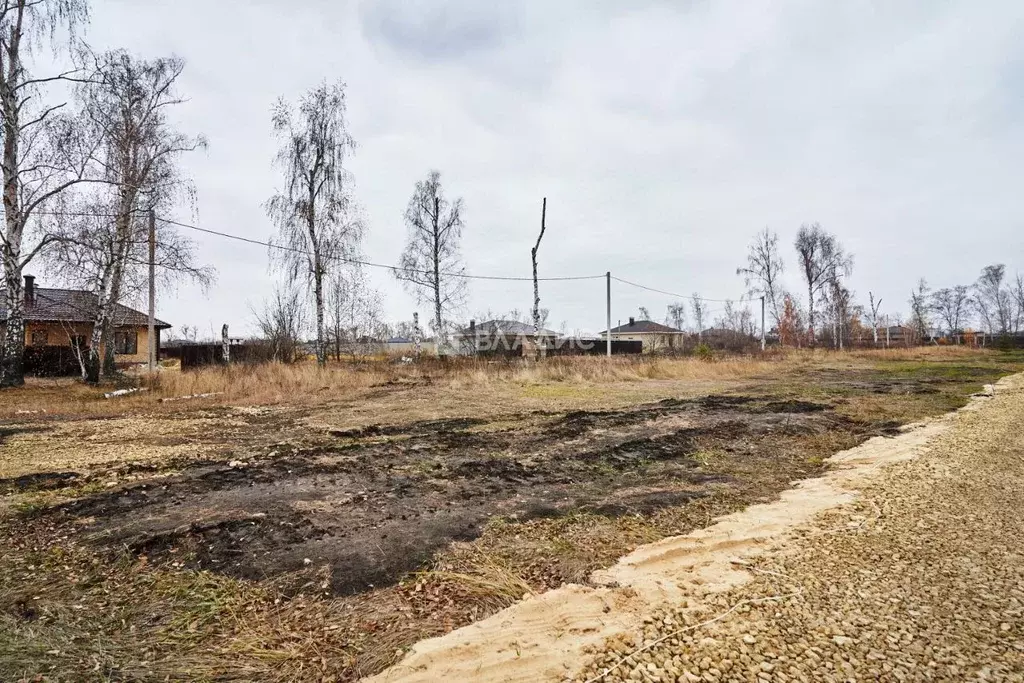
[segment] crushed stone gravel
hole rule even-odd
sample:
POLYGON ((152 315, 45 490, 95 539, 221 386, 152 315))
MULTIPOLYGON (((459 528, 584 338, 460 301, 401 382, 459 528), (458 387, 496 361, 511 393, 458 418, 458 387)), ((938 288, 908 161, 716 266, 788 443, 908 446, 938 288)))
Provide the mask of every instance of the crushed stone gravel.
POLYGON ((703 595, 645 617, 642 632, 608 642, 572 680, 581 683, 637 681, 668 683, 860 681, 1024 681, 1024 429, 1024 376, 1004 378, 997 393, 974 410, 961 411, 952 428, 935 438, 918 458, 892 466, 866 486, 855 502, 822 515, 791 541, 743 567, 754 574, 754 579, 731 592, 703 595))

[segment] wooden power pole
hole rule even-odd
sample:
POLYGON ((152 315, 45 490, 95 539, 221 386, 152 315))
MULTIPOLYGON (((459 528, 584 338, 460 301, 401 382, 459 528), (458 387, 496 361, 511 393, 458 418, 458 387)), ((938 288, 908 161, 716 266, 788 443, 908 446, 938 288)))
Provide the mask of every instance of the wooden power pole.
POLYGON ((611 320, 611 277, 610 272, 606 272, 606 331, 606 353, 608 358, 611 358, 612 354, 611 320))
POLYGON ((534 336, 534 341, 537 346, 538 356, 544 356, 545 347, 541 342, 540 331, 540 312, 539 308, 540 302, 538 280, 538 271, 537 258, 540 245, 546 229, 546 196, 542 202, 542 216, 540 232, 536 244, 531 251, 533 274, 534 300, 533 310, 534 336))

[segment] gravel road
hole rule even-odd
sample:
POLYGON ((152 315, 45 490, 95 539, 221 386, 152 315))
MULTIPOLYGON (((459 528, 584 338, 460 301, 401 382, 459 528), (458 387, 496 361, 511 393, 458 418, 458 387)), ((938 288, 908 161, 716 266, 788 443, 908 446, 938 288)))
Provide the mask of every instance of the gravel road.
POLYGON ((869 484, 855 502, 820 516, 794 540, 767 553, 747 568, 756 578, 731 592, 707 595, 645 618, 644 633, 609 643, 573 681, 709 681, 1024 681, 1024 377, 1005 378, 995 396, 958 415, 952 428, 934 439, 921 457, 892 466, 869 484))

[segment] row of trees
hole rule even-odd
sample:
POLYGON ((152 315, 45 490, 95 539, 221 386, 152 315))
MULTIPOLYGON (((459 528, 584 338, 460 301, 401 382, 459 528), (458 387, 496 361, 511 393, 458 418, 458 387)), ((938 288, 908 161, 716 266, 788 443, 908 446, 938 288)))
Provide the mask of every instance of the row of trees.
MULTIPOLYGON (((369 285, 359 258, 366 227, 352 194, 353 179, 345 164, 356 144, 347 127, 344 83, 321 84, 302 97, 295 108, 282 99, 273 110, 273 129, 283 143, 275 160, 284 178, 283 188, 267 202, 267 213, 279 228, 271 248, 272 262, 281 267, 290 283, 303 282, 312 295, 317 361, 324 366, 330 353, 340 356, 344 347, 364 337, 385 334, 380 294, 369 285)), ((465 303, 466 283, 460 251, 464 209, 462 199, 449 200, 444 193, 439 171, 430 171, 425 179, 417 183, 404 215, 409 237, 399 263, 392 271, 421 302, 431 305, 433 312, 432 326, 439 341, 447 340, 447 320, 465 303)), ((267 320, 278 319, 282 304, 299 301, 291 287, 284 287, 257 317, 260 328, 268 335, 267 320)))
POLYGON ((944 335, 958 340, 976 325, 990 334, 1002 335, 1020 332, 1024 323, 1024 278, 1018 274, 1014 282, 1008 280, 1003 264, 987 265, 974 285, 958 285, 932 290, 924 279, 919 280, 909 299, 909 316, 905 318, 902 313, 885 314, 882 310, 882 300, 869 291, 867 306, 856 303, 853 291, 845 284, 852 273, 854 261, 836 238, 817 224, 800 226, 794 244, 798 271, 806 291, 805 301, 782 285, 785 263, 779 253, 779 236, 766 228, 757 235, 748 250, 747 263, 736 271, 744 277, 750 296, 764 297, 769 318, 782 343, 796 346, 826 343, 839 348, 868 332, 874 344, 880 343, 879 330, 891 326, 899 327, 904 338, 914 337, 918 340, 944 335))
MULTIPOLYGON (((912 343, 944 336, 956 344, 975 329, 994 335, 1008 335, 1024 331, 1024 276, 1019 274, 1011 281, 1003 264, 986 265, 975 283, 933 289, 921 278, 908 298, 909 314, 883 312, 882 300, 869 291, 866 305, 859 304, 847 284, 855 262, 836 237, 816 223, 799 227, 793 246, 797 270, 805 297, 785 287, 786 264, 780 253, 780 236, 767 228, 756 234, 748 249, 746 263, 735 271, 744 278, 747 294, 738 301, 725 301, 712 310, 712 303, 695 292, 688 302, 676 301, 668 305, 664 324, 700 335, 711 328, 754 336, 760 331, 750 304, 763 296, 768 326, 783 345, 812 347, 823 343, 840 349, 851 343, 884 343, 887 327, 897 327, 901 342, 912 343)), ((648 309, 640 307, 640 317, 650 319, 648 309)))
MULTIPOLYGON (((194 200, 194 185, 181 173, 180 157, 207 144, 202 137, 183 134, 172 126, 167 111, 182 101, 175 88, 185 64, 175 57, 141 60, 119 50, 96 55, 78 37, 89 16, 88 0, 0 0, 0 112, 3 138, 4 222, 0 240, 7 317, 0 346, 0 386, 23 384, 24 322, 23 272, 30 263, 41 258, 52 273, 69 285, 90 290, 97 301, 88 358, 82 358, 83 374, 93 381, 112 370, 115 305, 140 293, 147 283, 148 239, 157 212, 164 215, 194 200), (27 66, 34 51, 46 43, 74 65, 62 73, 34 76, 27 66), (51 104, 46 96, 69 92, 70 100, 51 104)), ((329 349, 339 356, 345 343, 382 332, 381 296, 369 286, 358 258, 366 226, 353 199, 348 160, 356 145, 347 127, 344 83, 324 83, 304 95, 294 107, 282 99, 272 108, 271 125, 282 145, 274 161, 283 176, 282 185, 265 206, 276 227, 271 260, 288 282, 256 317, 261 329, 306 328, 303 288, 312 296, 318 362, 325 363, 329 349)), ((465 283, 459 250, 464 202, 446 198, 437 171, 417 184, 404 216, 410 236, 395 273, 421 301, 432 304, 434 333, 444 340, 447 318, 464 303, 465 283)), ((172 223, 160 221, 155 256, 162 287, 186 278, 208 285, 214 270, 197 263, 193 243, 175 231, 172 223)))

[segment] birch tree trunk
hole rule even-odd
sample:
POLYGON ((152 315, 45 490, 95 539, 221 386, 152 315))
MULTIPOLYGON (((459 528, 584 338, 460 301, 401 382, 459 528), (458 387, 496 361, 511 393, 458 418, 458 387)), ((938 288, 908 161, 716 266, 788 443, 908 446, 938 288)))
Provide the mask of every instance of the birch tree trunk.
POLYGON ((443 326, 440 261, 441 236, 440 231, 440 198, 434 197, 433 232, 434 236, 433 243, 433 277, 435 320, 435 328, 437 339, 435 346, 439 356, 447 351, 447 340, 443 326))
POLYGON ((20 54, 20 28, 11 28, 9 48, 5 57, 7 61, 7 72, 0 91, 0 106, 3 112, 4 145, 3 150, 3 200, 6 224, 2 250, 7 318, 0 362, 0 387, 24 385, 23 368, 23 358, 25 342, 25 330, 23 314, 21 247, 24 227, 19 191, 19 176, 20 108, 15 90, 21 73, 20 54))
POLYGON ((811 348, 815 348, 816 344, 815 316, 814 307, 814 291, 812 286, 808 286, 808 322, 809 344, 811 348))

